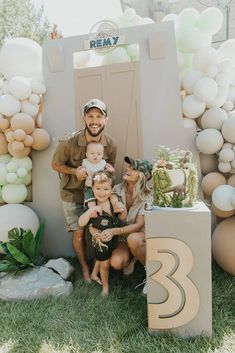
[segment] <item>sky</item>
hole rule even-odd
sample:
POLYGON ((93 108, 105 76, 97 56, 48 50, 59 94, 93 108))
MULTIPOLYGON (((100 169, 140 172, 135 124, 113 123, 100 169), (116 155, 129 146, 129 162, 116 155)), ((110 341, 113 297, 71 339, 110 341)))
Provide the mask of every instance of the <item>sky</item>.
POLYGON ((119 0, 32 0, 36 8, 40 7, 43 3, 44 6, 45 14, 51 24, 56 24, 63 35, 65 37, 89 33, 92 26, 97 22, 104 19, 115 19, 119 17, 122 13, 121 5, 119 0))

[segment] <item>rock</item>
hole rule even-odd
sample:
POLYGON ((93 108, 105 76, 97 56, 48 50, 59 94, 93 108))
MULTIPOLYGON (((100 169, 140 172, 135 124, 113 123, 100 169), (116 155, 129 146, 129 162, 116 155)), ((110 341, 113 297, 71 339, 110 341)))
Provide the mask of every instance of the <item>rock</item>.
POLYGON ((63 258, 59 258, 57 259, 52 259, 47 262, 44 266, 48 268, 50 268, 56 271, 62 278, 66 280, 67 279, 70 277, 74 270, 74 268, 68 261, 63 258))
POLYGON ((26 271, 21 274, 13 276, 9 274, 1 278, 0 279, 0 299, 8 301, 21 300, 41 299, 52 296, 55 297, 68 296, 73 290, 73 286, 71 282, 64 281, 61 277, 50 269, 43 267, 36 267, 26 271))

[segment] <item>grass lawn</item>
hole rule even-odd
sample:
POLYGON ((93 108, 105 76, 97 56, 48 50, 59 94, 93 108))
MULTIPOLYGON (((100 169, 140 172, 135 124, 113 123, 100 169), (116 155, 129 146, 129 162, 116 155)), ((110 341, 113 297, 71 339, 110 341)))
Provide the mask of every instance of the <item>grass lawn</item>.
POLYGON ((111 286, 109 298, 100 299, 100 288, 96 283, 84 284, 81 279, 81 275, 78 266, 73 279, 75 286, 74 291, 70 297, 62 299, 48 299, 39 301, 17 302, 0 302, 0 353, 125 353, 197 353, 201 352, 216 353, 235 353, 235 281, 233 277, 225 273, 213 264, 213 339, 198 337, 187 341, 170 335, 156 336, 149 335, 147 329, 146 298, 141 295, 141 288, 134 290, 135 285, 143 280, 144 272, 139 265, 135 274, 127 278, 123 278, 119 275, 112 273, 110 282, 111 286))

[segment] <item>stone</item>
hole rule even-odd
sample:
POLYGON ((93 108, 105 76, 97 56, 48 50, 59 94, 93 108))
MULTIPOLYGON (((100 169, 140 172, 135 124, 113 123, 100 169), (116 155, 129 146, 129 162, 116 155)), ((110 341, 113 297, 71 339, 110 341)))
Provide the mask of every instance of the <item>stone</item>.
POLYGON ((63 258, 59 258, 57 259, 52 259, 47 262, 44 266, 48 268, 50 268, 57 272, 64 280, 68 279, 74 271, 74 267, 66 260, 63 258))
POLYGON ((5 301, 24 300, 40 299, 50 297, 56 297, 67 296, 73 292, 73 286, 71 282, 64 281, 60 276, 50 269, 43 267, 36 267, 26 271, 21 274, 13 276, 14 275, 9 274, 1 278, 0 279, 0 299, 5 301))

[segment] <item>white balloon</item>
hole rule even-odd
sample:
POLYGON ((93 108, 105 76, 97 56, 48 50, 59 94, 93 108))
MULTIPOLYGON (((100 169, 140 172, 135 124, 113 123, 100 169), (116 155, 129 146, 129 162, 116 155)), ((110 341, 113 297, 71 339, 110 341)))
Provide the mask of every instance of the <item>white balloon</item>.
POLYGON ((32 92, 39 95, 43 95, 46 91, 46 88, 43 82, 40 81, 33 78, 30 79, 32 90, 32 92))
POLYGON ((195 69, 199 70, 204 71, 210 67, 216 65, 218 61, 218 55, 216 50, 212 47, 202 47, 195 52, 193 59, 193 65, 195 69))
POLYGON ((23 102, 22 100, 21 107, 21 112, 24 113, 25 113, 31 116, 32 117, 36 116, 37 115, 39 111, 39 107, 38 104, 33 104, 28 101, 29 100, 24 100, 23 102))
POLYGON ((19 112, 21 108, 21 104, 19 100, 13 96, 9 94, 5 94, 5 95, 0 96, 0 113, 2 113, 4 115, 9 117, 14 115, 19 112))
POLYGON ((218 32, 218 31, 221 27, 223 22, 223 15, 222 13, 218 8, 214 7, 210 7, 202 11, 196 25, 202 32, 207 33, 212 35, 218 32))
POLYGON ((228 90, 228 94, 227 99, 229 101, 235 102, 235 86, 231 85, 230 85, 228 90))
POLYGON ((234 64, 235 60, 235 39, 229 39, 221 44, 220 48, 218 50, 218 55, 221 60, 224 59, 230 59, 234 64))
POLYGON ((30 229, 34 235, 35 235, 39 227, 39 221, 38 217, 34 211, 30 208, 24 205, 15 204, 4 205, 0 207, 0 240, 4 242, 8 240, 8 231, 16 227, 26 229, 30 229))
POLYGON ((138 57, 139 55, 139 45, 135 43, 128 45, 127 49, 126 49, 129 56, 132 57, 138 57))
POLYGON ((211 101, 206 103, 206 106, 207 108, 220 107, 225 103, 227 98, 227 94, 226 93, 222 94, 218 93, 215 99, 211 101))
POLYGON ((196 99, 194 95, 188 95, 183 101, 182 107, 183 113, 186 117, 194 119, 200 116, 204 111, 206 106, 205 103, 200 101, 196 99))
POLYGON ((19 169, 18 167, 17 174, 20 178, 25 178, 27 174, 27 170, 25 168, 21 167, 19 169))
POLYGON ((215 78, 218 85, 222 86, 226 86, 230 84, 231 80, 231 74, 230 74, 226 72, 219 72, 216 76, 216 78, 215 78))
POLYGON ((34 105, 37 104, 41 103, 40 102, 40 96, 36 94, 34 94, 34 93, 30 95, 29 98, 29 102, 34 105))
POLYGON ((225 120, 222 127, 222 133, 226 141, 230 142, 231 143, 235 143, 235 117, 229 117, 229 119, 225 120))
POLYGON ((18 177, 16 173, 12 172, 11 172, 7 174, 6 179, 8 183, 14 183, 17 179, 18 177))
POLYGON ((192 8, 184 8, 180 13, 178 17, 178 19, 180 27, 185 27, 192 26, 195 24, 199 17, 200 16, 198 11, 196 9, 192 8))
POLYGON ((219 71, 218 66, 216 65, 212 65, 208 67, 204 70, 206 76, 213 78, 215 78, 219 71))
POLYGON ((230 110, 231 112, 234 107, 234 103, 231 101, 227 100, 223 105, 222 107, 225 111, 229 112, 230 110))
POLYGON ((220 72, 230 73, 228 74, 232 75, 233 74, 233 70, 234 70, 233 64, 231 60, 232 59, 227 58, 225 59, 223 59, 219 62, 218 67, 220 72))
POLYGON ((206 154, 210 155, 218 152, 221 148, 224 142, 222 134, 217 130, 215 129, 206 129, 198 133, 196 140, 196 145, 199 151, 205 154, 206 154))
POLYGON ((223 211, 230 211, 234 209, 233 205, 231 203, 231 198, 234 193, 235 195, 235 189, 233 186, 229 185, 222 185, 220 186, 219 186, 213 191, 212 196, 212 201, 216 208, 223 211))
POLYGON ((30 39, 26 38, 15 38, 6 42, 2 47, 0 53, 0 71, 8 80, 15 76, 21 76, 28 77, 42 73, 42 51, 41 46, 34 41, 30 39))
POLYGON ((191 70, 187 70, 183 76, 182 81, 182 85, 184 89, 188 94, 192 94, 193 92, 193 88, 196 82, 202 78, 203 77, 203 73, 202 72, 198 70, 193 70, 193 69, 191 70))
POLYGON ((18 158, 14 157, 11 159, 11 163, 12 162, 16 163, 18 167, 24 168, 28 171, 30 171, 32 168, 32 159, 31 161, 30 157, 18 158))
POLYGON ((6 165, 2 163, 0 163, 0 185, 4 185, 7 184, 7 178, 6 180, 7 174, 7 172, 6 165))
POLYGON ((27 78, 20 76, 14 76, 9 82, 8 89, 10 93, 18 99, 21 100, 27 99, 30 96, 31 92, 31 86, 29 81, 27 78))
POLYGON ((111 62, 114 63, 118 63, 129 62, 131 61, 130 57, 127 52, 125 48, 121 47, 117 47, 112 51, 110 55, 111 57, 111 62))
POLYGON ((81 51, 83 52, 78 52, 74 53, 73 58, 74 68, 78 68, 83 67, 87 65, 90 59, 90 55, 91 56, 89 51, 81 51))
POLYGON ((235 155, 234 156, 234 151, 232 149, 228 148, 223 148, 219 153, 219 160, 222 162, 226 162, 224 163, 231 162, 233 160, 235 155))
POLYGON ((181 52, 186 53, 195 53, 204 43, 203 34, 195 27, 189 27, 182 29, 178 36, 178 45, 181 52))
POLYGON ((217 107, 216 107, 206 110, 202 116, 201 123, 203 129, 213 128, 214 129, 220 130, 222 126, 224 121, 228 118, 228 115, 225 110, 222 109, 217 107))
POLYGON ((184 128, 194 128, 196 131, 197 126, 196 121, 193 119, 187 118, 183 118, 183 122, 184 128))
POLYGON ((20 185, 14 184, 7 184, 2 187, 2 197, 5 202, 11 204, 20 203, 24 202, 27 196, 27 189, 25 185, 23 184, 18 184, 20 185))
POLYGON ((9 172, 13 172, 15 173, 17 171, 18 167, 17 163, 13 162, 15 161, 10 161, 6 166, 7 171, 9 172))
POLYGON ((218 167, 219 171, 223 173, 229 173, 231 170, 231 164, 228 162, 219 162, 218 167))
POLYGON ((209 102, 216 98, 216 97, 218 93, 218 86, 216 82, 212 79, 207 77, 203 77, 205 78, 202 78, 196 82, 193 88, 193 93, 195 97, 199 100, 203 102, 209 102))

